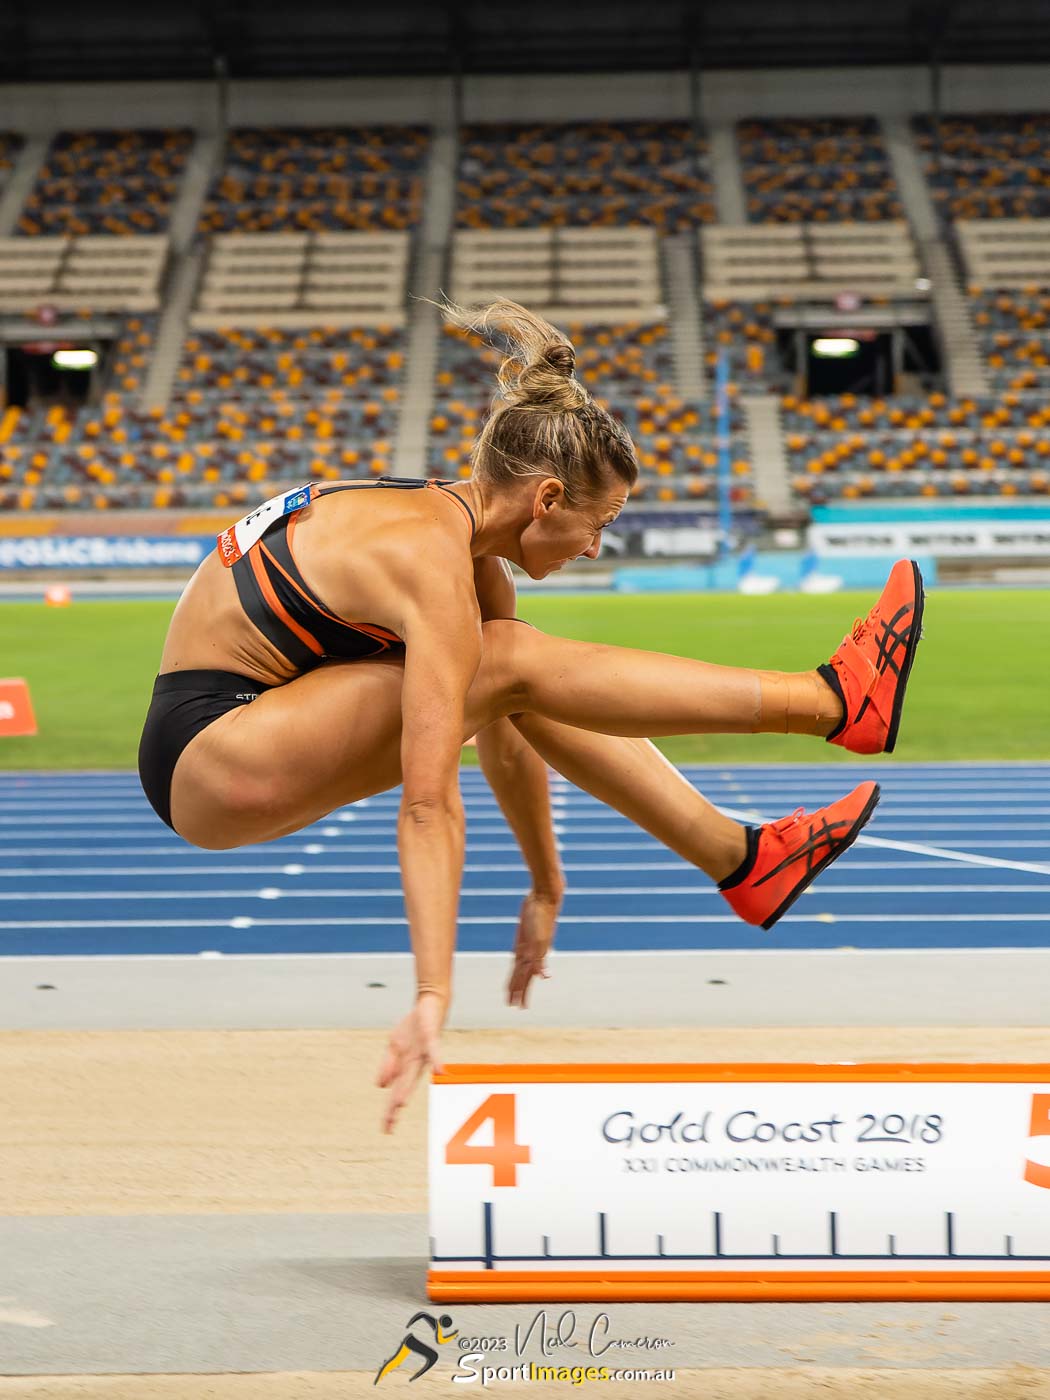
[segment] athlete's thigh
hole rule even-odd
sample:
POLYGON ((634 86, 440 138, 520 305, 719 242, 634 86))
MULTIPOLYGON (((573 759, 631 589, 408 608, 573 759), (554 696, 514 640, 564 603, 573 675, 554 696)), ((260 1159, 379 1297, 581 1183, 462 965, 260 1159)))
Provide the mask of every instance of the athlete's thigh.
POLYGON ((171 798, 172 821, 178 833, 193 844, 219 849, 265 840, 299 829, 341 805, 396 785, 400 779, 401 693, 404 663, 394 657, 355 662, 332 660, 226 713, 197 734, 180 756, 172 777, 171 798))
MULTIPOLYGON (((338 807, 400 783, 401 696, 404 670, 403 659, 390 657, 363 661, 329 661, 213 721, 189 743, 176 764, 171 785, 171 812, 176 831, 190 843, 218 850, 271 839, 302 828, 338 807)), ((467 697, 463 738, 499 716, 522 707, 515 652, 528 629, 506 620, 485 622, 482 662, 467 697)))

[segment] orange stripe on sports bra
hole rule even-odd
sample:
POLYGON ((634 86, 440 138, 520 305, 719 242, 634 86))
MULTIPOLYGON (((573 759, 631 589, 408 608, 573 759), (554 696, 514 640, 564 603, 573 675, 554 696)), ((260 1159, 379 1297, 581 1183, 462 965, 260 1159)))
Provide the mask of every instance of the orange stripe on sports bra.
MULTIPOLYGON (((372 637, 377 640, 393 643, 401 642, 401 638, 395 633, 377 625, 362 623, 352 623, 328 610, 312 592, 305 591, 298 581, 284 569, 280 561, 261 543, 259 548, 264 551, 274 567, 310 608, 334 623, 372 637)), ((294 512, 289 518, 286 537, 289 554, 295 564, 292 543, 294 528, 299 512, 294 512)))
POLYGON ((279 568, 272 555, 260 540, 256 548, 249 551, 246 557, 250 563, 255 578, 270 608, 283 624, 297 636, 310 651, 319 656, 324 656, 324 650, 320 643, 294 620, 281 603, 273 589, 260 556, 263 552, 279 568))

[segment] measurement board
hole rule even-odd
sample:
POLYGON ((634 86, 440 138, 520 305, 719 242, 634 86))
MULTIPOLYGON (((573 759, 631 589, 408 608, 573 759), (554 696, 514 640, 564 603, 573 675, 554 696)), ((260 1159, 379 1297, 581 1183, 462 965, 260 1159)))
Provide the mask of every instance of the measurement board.
POLYGON ((429 1169, 431 1258, 427 1292, 434 1301, 789 1299, 1050 1299, 1050 1065, 796 1064, 449 1066, 430 1088, 429 1169))

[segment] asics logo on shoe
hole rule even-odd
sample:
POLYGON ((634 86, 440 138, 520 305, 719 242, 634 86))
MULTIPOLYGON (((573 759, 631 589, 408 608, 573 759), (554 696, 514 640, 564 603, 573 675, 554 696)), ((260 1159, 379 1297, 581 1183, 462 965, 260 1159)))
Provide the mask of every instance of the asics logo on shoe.
POLYGON ((818 826, 809 826, 804 843, 754 883, 757 887, 800 861, 805 861, 806 873, 812 871, 824 855, 835 846, 837 840, 849 830, 852 824, 850 820, 842 820, 829 823, 823 815, 818 826))
MULTIPOLYGON (((879 619, 878 626, 884 630, 878 642, 878 650, 873 663, 876 678, 881 677, 889 668, 898 679, 901 675, 901 667, 894 658, 894 652, 897 647, 903 647, 905 654, 912 635, 914 625, 912 605, 905 605, 897 611, 891 619, 879 619), (898 628, 897 624, 910 615, 912 619, 902 628, 898 628)), ((860 720, 871 703, 872 695, 868 693, 854 718, 860 720)))

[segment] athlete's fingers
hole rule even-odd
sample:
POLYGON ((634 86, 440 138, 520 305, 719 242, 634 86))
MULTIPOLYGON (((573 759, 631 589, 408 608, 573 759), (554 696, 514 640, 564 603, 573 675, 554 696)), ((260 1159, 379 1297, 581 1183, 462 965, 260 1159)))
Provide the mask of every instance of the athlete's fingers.
POLYGON ((379 1089, 385 1089, 398 1074, 402 1060, 402 1050, 395 1038, 397 1032, 393 1032, 379 1065, 379 1070, 374 1080, 379 1089))
POLYGON ((442 1051, 437 1037, 433 1037, 427 1044, 427 1060, 430 1071, 434 1074, 445 1074, 442 1051))
POLYGON ((421 1075, 426 1062, 424 1056, 411 1056, 395 1080, 388 1098, 383 1123, 383 1130, 386 1134, 391 1132, 416 1083, 421 1075))
POLYGON ((526 1009, 528 989, 533 977, 539 976, 545 979, 550 975, 545 969, 543 957, 528 957, 520 954, 516 957, 508 985, 508 1004, 526 1009))

